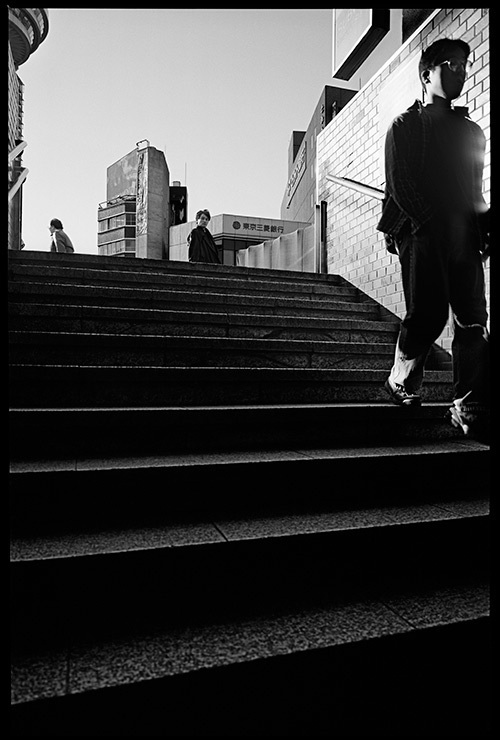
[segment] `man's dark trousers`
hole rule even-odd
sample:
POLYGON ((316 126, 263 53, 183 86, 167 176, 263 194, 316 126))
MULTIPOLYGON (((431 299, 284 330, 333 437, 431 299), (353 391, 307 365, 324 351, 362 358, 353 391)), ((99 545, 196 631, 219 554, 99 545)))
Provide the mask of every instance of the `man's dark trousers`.
POLYGON ((390 377, 391 382, 403 385, 409 393, 418 393, 422 383, 425 360, 432 344, 438 339, 448 321, 450 306, 452 311, 454 331, 452 347, 454 382, 454 400, 463 405, 476 404, 488 406, 490 397, 489 341, 483 265, 480 252, 481 238, 476 216, 456 213, 434 215, 416 234, 409 227, 399 241, 399 255, 406 306, 406 315, 402 322, 396 349, 394 365, 390 377))

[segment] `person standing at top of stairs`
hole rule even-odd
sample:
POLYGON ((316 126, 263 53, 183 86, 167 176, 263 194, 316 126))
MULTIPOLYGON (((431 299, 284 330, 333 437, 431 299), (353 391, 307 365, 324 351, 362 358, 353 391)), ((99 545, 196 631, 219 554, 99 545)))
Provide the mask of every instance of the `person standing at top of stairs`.
POLYGON ((487 258, 489 245, 489 209, 482 195, 482 185, 486 139, 483 130, 470 119, 467 108, 453 108, 451 102, 460 96, 471 66, 469 45, 464 41, 445 38, 432 43, 420 56, 419 72, 425 104, 418 101, 393 121, 387 133, 385 145, 386 188, 382 216, 376 228, 385 233, 388 250, 399 255, 407 312, 402 322, 396 348, 394 364, 385 385, 393 403, 405 406, 419 404, 424 365, 430 346, 439 336, 447 323, 450 305, 453 313, 454 333, 452 348, 454 379, 454 401, 448 413, 453 426, 461 427, 467 436, 481 438, 489 436, 490 373, 489 342, 483 261, 487 258))
POLYGON ((199 262, 220 264, 221 262, 214 239, 207 227, 211 217, 210 212, 206 209, 196 212, 196 219, 197 225, 190 233, 187 238, 189 248, 188 252, 189 262, 199 262))
POLYGON ((58 219, 52 219, 48 228, 51 234, 51 244, 50 251, 53 252, 74 253, 74 248, 71 240, 67 234, 63 230, 63 223, 58 219))

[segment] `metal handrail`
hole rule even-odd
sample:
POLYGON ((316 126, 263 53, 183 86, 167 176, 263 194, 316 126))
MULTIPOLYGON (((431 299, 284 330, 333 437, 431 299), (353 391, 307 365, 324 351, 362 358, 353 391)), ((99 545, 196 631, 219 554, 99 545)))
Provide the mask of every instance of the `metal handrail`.
POLYGON ((326 179, 336 184, 344 186, 378 200, 383 200, 384 196, 384 191, 347 178, 330 175, 326 175, 326 179))

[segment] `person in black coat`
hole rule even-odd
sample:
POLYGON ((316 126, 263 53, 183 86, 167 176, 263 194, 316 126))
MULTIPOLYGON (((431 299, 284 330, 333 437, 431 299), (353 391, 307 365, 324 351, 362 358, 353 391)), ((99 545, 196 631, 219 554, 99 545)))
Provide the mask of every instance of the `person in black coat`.
POLYGON ((191 231, 187 238, 189 262, 199 262, 221 264, 216 245, 214 240, 207 226, 211 218, 210 212, 204 209, 197 212, 196 217, 197 226, 191 231))
POLYGON ((63 230, 63 223, 58 219, 55 218, 50 221, 49 230, 51 234, 50 252, 59 252, 74 253, 74 247, 70 238, 63 230))
POLYGON ((390 124, 385 143, 386 191, 382 214, 377 229, 385 233, 388 251, 399 255, 406 313, 401 323, 393 366, 384 386, 394 403, 401 406, 419 405, 425 362, 432 345, 438 338, 448 322, 451 307, 453 326, 452 349, 454 396, 448 416, 453 425, 462 428, 464 434, 486 442, 489 436, 491 392, 488 317, 483 263, 489 256, 489 208, 482 193, 486 145, 486 137, 480 126, 471 119, 467 108, 451 105, 461 94, 471 67, 469 46, 464 40, 438 39, 422 52, 419 64, 419 73, 426 103, 417 101, 390 124))

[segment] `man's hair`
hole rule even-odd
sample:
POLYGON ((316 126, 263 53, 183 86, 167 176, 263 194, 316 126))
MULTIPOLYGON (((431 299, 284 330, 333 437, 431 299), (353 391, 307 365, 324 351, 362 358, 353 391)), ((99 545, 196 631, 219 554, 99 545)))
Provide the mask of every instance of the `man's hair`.
POLYGON ((423 72, 436 66, 440 63, 446 61, 449 50, 453 47, 460 47, 465 53, 468 58, 470 54, 470 47, 464 40, 456 40, 449 38, 442 38, 434 42, 426 49, 422 53, 419 64, 419 77, 421 81, 423 72))
POLYGON ((204 214, 210 222, 211 218, 211 216, 209 211, 206 209, 201 209, 203 210, 199 210, 196 214, 196 221, 204 214))
POLYGON ((61 221, 58 219, 53 219, 50 221, 50 225, 55 228, 58 229, 63 229, 63 225, 61 221))

